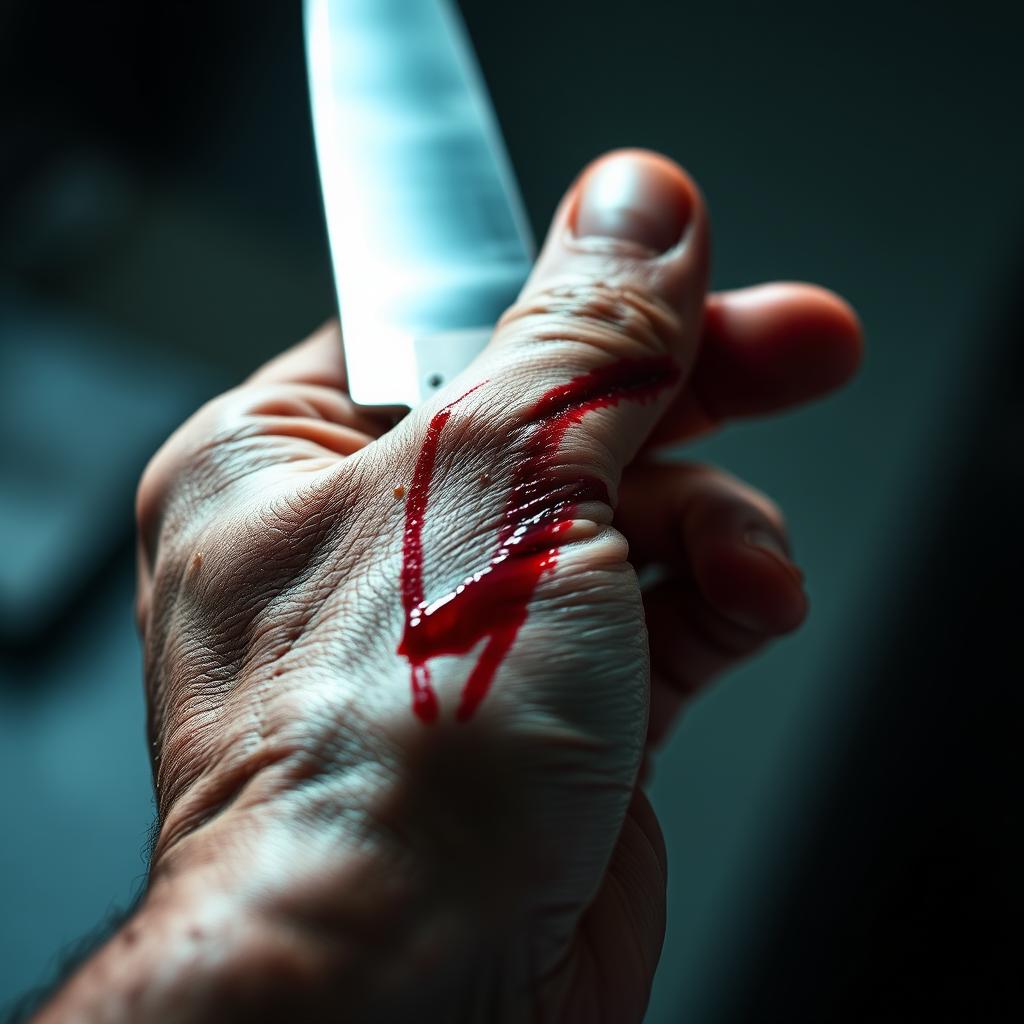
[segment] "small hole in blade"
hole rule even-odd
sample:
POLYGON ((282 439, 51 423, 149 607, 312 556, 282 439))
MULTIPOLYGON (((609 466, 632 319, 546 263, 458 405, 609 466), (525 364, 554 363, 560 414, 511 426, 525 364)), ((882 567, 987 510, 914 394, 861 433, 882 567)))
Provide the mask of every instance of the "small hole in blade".
POLYGON ((439 388, 443 383, 443 377, 439 374, 434 373, 427 380, 428 386, 434 389, 439 388))

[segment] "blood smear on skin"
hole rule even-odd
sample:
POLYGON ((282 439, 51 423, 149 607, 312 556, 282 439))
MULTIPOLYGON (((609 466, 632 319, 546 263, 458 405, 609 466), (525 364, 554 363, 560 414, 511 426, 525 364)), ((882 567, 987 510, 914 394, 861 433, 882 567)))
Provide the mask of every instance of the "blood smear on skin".
POLYGON ((669 358, 620 361, 575 378, 546 392, 526 414, 526 421, 536 423, 516 461, 502 525, 498 531, 496 547, 488 563, 447 594, 429 601, 424 598, 424 535, 433 473, 443 432, 455 406, 483 383, 434 414, 418 455, 405 507, 401 580, 405 625, 398 652, 410 662, 413 711, 424 723, 436 720, 439 708, 426 662, 438 656, 469 653, 482 639, 485 644, 465 684, 455 718, 461 722, 470 719, 484 697, 527 616, 529 602, 541 577, 557 565, 559 535, 570 528, 578 504, 590 500, 609 501, 605 484, 590 475, 569 479, 557 472, 559 449, 570 426, 579 423, 588 412, 627 400, 646 402, 677 380, 680 370, 669 358))

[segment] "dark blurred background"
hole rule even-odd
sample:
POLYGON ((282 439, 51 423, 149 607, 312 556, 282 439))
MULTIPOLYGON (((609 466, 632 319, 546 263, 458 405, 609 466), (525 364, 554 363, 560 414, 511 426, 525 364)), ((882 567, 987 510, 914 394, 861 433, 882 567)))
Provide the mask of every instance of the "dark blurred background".
MULTIPOLYGON (((654 791, 671 852, 670 929, 648 1022, 1018 1020, 1021 910, 1021 674, 1017 661, 1021 407, 1018 389, 1024 315, 1024 150, 1020 4, 879 4, 521 0, 516 5, 462 2, 537 234, 572 176, 598 151, 625 144, 658 148, 689 166, 710 199, 716 236, 716 288, 781 277, 817 280, 845 294, 860 311, 869 337, 865 371, 842 396, 759 426, 734 426, 697 449, 775 496, 786 509, 814 607, 807 627, 701 699, 656 767, 654 791)), ((3 1, 0 5, 0 1006, 50 975, 63 949, 132 897, 143 876, 152 809, 132 604, 132 493, 138 473, 161 439, 195 406, 331 316, 334 305, 308 116, 299 4, 3 1)))

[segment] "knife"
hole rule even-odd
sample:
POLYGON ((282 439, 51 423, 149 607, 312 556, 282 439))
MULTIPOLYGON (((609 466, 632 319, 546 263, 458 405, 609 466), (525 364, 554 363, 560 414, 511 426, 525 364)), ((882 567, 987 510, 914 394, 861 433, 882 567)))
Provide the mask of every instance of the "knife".
POLYGON ((499 316, 514 301, 533 263, 534 246, 519 192, 476 60, 460 16, 448 0, 305 0, 305 37, 313 123, 328 236, 338 301, 349 394, 358 405, 375 407, 414 407, 459 373, 485 345, 499 316))

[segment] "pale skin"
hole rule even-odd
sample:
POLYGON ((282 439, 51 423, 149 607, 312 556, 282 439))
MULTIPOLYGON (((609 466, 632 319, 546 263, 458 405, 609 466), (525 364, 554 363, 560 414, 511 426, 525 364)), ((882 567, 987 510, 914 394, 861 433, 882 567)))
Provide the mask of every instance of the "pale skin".
POLYGON ((862 344, 857 319, 842 299, 811 285, 779 284, 708 295, 708 217, 696 185, 673 162, 653 154, 625 150, 594 163, 566 193, 530 282, 480 358, 444 393, 388 430, 347 399, 337 326, 331 324, 198 412, 155 455, 139 487, 139 594, 160 828, 146 895, 132 919, 76 973, 39 1016, 44 1021, 232 1020, 640 1022, 646 1006, 665 928, 666 853, 655 814, 642 789, 644 760, 669 737, 680 710, 709 680, 804 620, 808 606, 779 511, 769 499, 715 468, 654 460, 659 444, 679 444, 732 418, 770 413, 826 393, 853 374, 862 344), (430 416, 448 400, 486 380, 452 415, 438 459, 424 547, 427 594, 439 595, 476 567, 490 545, 530 406, 544 391, 611 361, 668 354, 681 370, 678 383, 648 402, 626 402, 590 413, 568 433, 559 455, 567 477, 582 471, 606 484, 611 500, 580 504, 553 570, 540 580, 521 631, 473 720, 456 723, 452 714, 473 655, 439 659, 431 666, 442 713, 428 726, 410 710, 409 665, 398 655, 402 501, 430 416), (639 190, 640 221, 594 208, 589 195, 621 191, 623 175, 639 190), (659 582, 642 592, 636 570, 661 566, 659 582))

